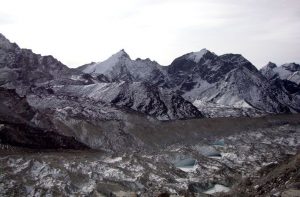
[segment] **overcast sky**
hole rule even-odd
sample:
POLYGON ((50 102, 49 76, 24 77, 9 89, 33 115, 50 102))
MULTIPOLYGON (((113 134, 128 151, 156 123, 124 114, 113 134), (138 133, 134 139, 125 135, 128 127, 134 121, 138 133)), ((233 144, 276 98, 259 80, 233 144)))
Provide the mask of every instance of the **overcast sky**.
POLYGON ((22 0, 0 0, 0 31, 10 40, 17 43, 21 48, 30 48, 36 53, 54 56, 70 67, 75 67, 93 61, 102 61, 123 48, 134 59, 138 57, 155 60, 163 65, 169 65, 173 59, 186 53, 206 48, 220 55, 226 53, 240 53, 258 67, 260 67, 270 61, 280 64, 287 62, 300 62, 300 0, 166 0, 22 0))

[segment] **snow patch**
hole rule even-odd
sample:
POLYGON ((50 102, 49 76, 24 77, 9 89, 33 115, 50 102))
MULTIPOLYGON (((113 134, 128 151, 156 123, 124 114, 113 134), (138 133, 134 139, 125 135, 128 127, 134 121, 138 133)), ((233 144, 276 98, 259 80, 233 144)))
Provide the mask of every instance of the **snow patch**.
POLYGON ((104 160, 104 162, 109 163, 115 163, 121 161, 122 161, 122 157, 116 157, 114 158, 108 158, 104 160))
POLYGON ((204 49, 201 50, 197 52, 192 52, 188 57, 188 59, 194 61, 196 63, 198 63, 203 56, 208 52, 208 50, 204 48, 204 49))
POLYGON ((225 192, 225 193, 230 191, 230 188, 223 185, 217 184, 212 188, 211 188, 208 190, 202 193, 207 194, 213 194, 221 192, 225 192))
POLYGON ((83 72, 88 73, 93 73, 102 74, 110 70, 119 62, 122 57, 129 58, 125 51, 123 50, 122 50, 117 53, 113 55, 109 58, 106 60, 102 62, 97 63, 90 65, 83 70, 83 72))
POLYGON ((190 166, 176 167, 179 169, 185 172, 195 172, 197 168, 197 165, 193 165, 195 166, 190 166))

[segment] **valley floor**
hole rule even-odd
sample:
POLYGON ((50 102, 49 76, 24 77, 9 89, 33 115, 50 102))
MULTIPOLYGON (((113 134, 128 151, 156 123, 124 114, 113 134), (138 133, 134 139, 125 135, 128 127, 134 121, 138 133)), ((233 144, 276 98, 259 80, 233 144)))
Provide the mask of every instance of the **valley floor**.
MULTIPOLYGON (((207 196, 211 195, 232 196, 295 196, 299 195, 300 176, 299 171, 299 157, 298 153, 300 145, 300 125, 292 116, 267 127, 251 127, 223 135, 213 135, 208 138, 204 137, 189 144, 177 142, 162 149, 145 150, 141 151, 120 153, 116 152, 87 150, 77 151, 46 151, 26 150, 1 144, 0 159, 0 196, 130 196, 166 196, 170 195, 187 196, 207 196)), ((225 121, 235 121, 238 120, 229 118, 225 121)), ((213 121, 211 118, 206 121, 213 121)))

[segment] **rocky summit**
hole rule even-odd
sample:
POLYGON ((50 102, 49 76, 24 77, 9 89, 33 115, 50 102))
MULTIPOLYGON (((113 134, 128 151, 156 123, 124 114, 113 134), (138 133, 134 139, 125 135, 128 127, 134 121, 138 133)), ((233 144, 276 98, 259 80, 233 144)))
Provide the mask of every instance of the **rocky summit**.
POLYGON ((206 49, 185 54, 177 58, 168 66, 162 66, 150 59, 131 59, 125 50, 121 50, 104 61, 88 63, 77 68, 70 68, 51 56, 44 56, 34 53, 28 49, 23 49, 0 34, 0 196, 212 196, 299 196, 299 185, 300 107, 299 64, 289 63, 279 66, 271 62, 259 70, 241 54, 230 54, 218 55, 206 49))

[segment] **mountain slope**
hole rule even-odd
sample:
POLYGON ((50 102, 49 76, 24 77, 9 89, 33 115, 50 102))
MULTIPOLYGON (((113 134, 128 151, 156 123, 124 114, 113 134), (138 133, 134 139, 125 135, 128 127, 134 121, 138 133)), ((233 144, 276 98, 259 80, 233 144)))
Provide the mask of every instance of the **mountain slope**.
POLYGON ((99 83, 86 86, 63 86, 55 88, 55 93, 59 95, 71 95, 75 96, 92 98, 93 100, 100 101, 107 103, 111 103, 120 107, 127 108, 147 114, 155 117, 161 120, 167 120, 193 118, 197 118, 202 117, 202 114, 189 102, 184 99, 179 95, 176 94, 171 91, 162 89, 152 85, 146 83, 140 82, 114 82, 112 83, 99 83))
POLYGON ((14 90, 8 90, 4 88, 0 88, 0 143, 31 148, 46 149, 56 149, 60 148, 75 149, 86 149, 89 147, 82 143, 78 142, 75 138, 71 136, 67 136, 60 134, 59 127, 56 131, 49 122, 45 116, 41 116, 39 111, 35 110, 35 109, 27 103, 26 97, 22 97, 18 96, 14 90), (32 121, 36 116, 40 116, 40 120, 38 121, 47 123, 47 128, 39 126, 32 121))

